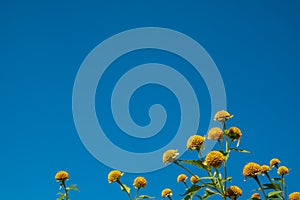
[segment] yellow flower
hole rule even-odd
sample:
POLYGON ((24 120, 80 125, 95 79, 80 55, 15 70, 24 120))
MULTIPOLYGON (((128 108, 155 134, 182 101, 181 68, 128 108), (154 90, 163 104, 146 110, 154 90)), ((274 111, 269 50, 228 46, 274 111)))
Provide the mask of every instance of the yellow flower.
POLYGON ((222 164, 225 160, 225 158, 223 154, 218 151, 212 151, 208 153, 206 157, 205 161, 207 165, 212 167, 217 168, 221 167, 222 164))
POLYGON ((60 171, 56 173, 55 178, 56 180, 61 182, 69 179, 69 176, 67 172, 65 171, 60 171))
POLYGON ((178 174, 177 181, 178 182, 186 182, 186 181, 188 177, 184 174, 180 174, 179 176, 178 174))
POLYGON ((202 146, 205 140, 205 136, 203 137, 199 135, 194 135, 190 137, 187 142, 187 148, 189 148, 191 150, 195 149, 200 150, 200 149, 202 146))
POLYGON ((280 166, 277 171, 278 174, 281 175, 285 175, 289 173, 289 169, 288 168, 284 166, 280 166))
POLYGON ((237 146, 239 146, 241 135, 242 137, 242 133, 240 129, 236 127, 231 127, 230 129, 229 127, 227 134, 229 138, 233 140, 233 141, 238 140, 238 142, 237 146))
POLYGON ((118 170, 111 170, 113 171, 109 172, 108 177, 108 182, 110 183, 119 181, 121 176, 124 174, 118 170))
POLYGON ((278 168, 278 164, 280 163, 280 160, 276 158, 274 158, 270 160, 270 167, 272 167, 273 169, 274 166, 278 168))
POLYGON ((261 174, 261 166, 258 164, 253 162, 249 162, 249 163, 245 165, 243 171, 243 175, 247 177, 254 177, 260 174, 261 174))
POLYGON ((215 114, 214 119, 215 121, 224 122, 233 117, 233 115, 230 115, 227 111, 223 110, 222 110, 220 111, 219 111, 215 114))
POLYGON ((270 167, 267 165, 262 165, 261 168, 261 172, 264 173, 268 173, 266 172, 270 171, 270 167))
POLYGON ((145 178, 143 177, 136 177, 134 180, 134 184, 133 182, 134 187, 139 189, 140 188, 145 188, 145 187, 147 184, 147 182, 145 178))
POLYGON ((163 198, 165 198, 171 196, 172 196, 172 190, 168 188, 167 188, 163 190, 161 194, 163 198))
POLYGON ((294 192, 289 195, 289 200, 300 200, 300 192, 294 192))
POLYGON ((191 176, 190 181, 191 183, 195 184, 199 182, 200 180, 200 179, 197 175, 195 176, 191 176))
POLYGON ((208 139, 211 140, 218 140, 222 138, 224 133, 223 132, 221 128, 217 127, 214 127, 210 129, 208 133, 208 139))
POLYGON ((231 186, 226 190, 225 194, 227 197, 235 199, 240 196, 242 196, 242 190, 237 186, 231 186))
POLYGON ((179 155, 178 150, 167 150, 163 155, 163 162, 166 164, 176 161, 177 156, 179 155))
POLYGON ((251 198, 258 199, 260 199, 260 194, 259 193, 255 193, 253 194, 252 194, 251 198))

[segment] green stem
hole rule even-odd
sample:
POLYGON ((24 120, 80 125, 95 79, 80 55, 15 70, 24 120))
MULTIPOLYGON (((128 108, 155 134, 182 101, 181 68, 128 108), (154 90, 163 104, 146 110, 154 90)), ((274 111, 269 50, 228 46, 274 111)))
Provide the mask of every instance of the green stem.
POLYGON ((223 194, 222 191, 219 190, 216 185, 217 183, 215 181, 214 177, 211 172, 210 170, 206 169, 207 173, 208 173, 209 177, 214 178, 211 180, 213 184, 216 188, 212 188, 215 189, 223 198, 223 194))
POLYGON ((223 193, 223 197, 225 197, 225 190, 223 184, 221 183, 220 176, 219 172, 217 168, 215 168, 215 170, 217 174, 217 178, 220 188, 223 193))
POLYGON ((135 199, 136 200, 137 199, 140 188, 137 188, 135 196, 134 200, 135 199))
POLYGON ((125 192, 129 198, 131 200, 132 200, 132 199, 128 191, 127 192, 127 188, 119 181, 121 180, 117 180, 117 182, 125 192))
POLYGON ((69 196, 67 187, 66 186, 65 181, 62 181, 62 184, 64 188, 66 196, 66 200, 69 200, 69 196))
POLYGON ((218 140, 218 143, 220 147, 220 150, 223 151, 223 147, 221 142, 219 138, 218 140))
MULTIPOLYGON (((186 171, 192 176, 198 177, 196 175, 187 168, 181 164, 176 160, 175 162, 174 160, 174 164, 178 165, 180 167, 186 171)), ((205 184, 200 178, 199 181, 203 184, 205 184)))
POLYGON ((184 184, 186 188, 189 188, 186 182, 184 180, 183 184, 184 184))
POLYGON ((282 195, 283 199, 287 199, 287 195, 286 186, 284 178, 284 175, 282 175, 282 182, 283 190, 283 194, 282 195))
POLYGON ((198 151, 199 156, 201 160, 201 161, 205 161, 204 160, 202 153, 200 149, 196 150, 198 151))
POLYGON ((168 199, 171 200, 172 200, 171 196, 169 194, 168 199))
POLYGON ((257 176, 255 176, 254 179, 258 184, 264 196, 265 200, 268 200, 268 198, 259 180, 257 176))
POLYGON ((176 160, 175 162, 174 160, 174 164, 178 165, 180 167, 186 171, 191 175, 196 177, 196 175, 187 168, 181 164, 176 160))
POLYGON ((273 182, 271 178, 268 173, 269 172, 265 172, 265 174, 270 182, 270 183, 274 183, 273 182))

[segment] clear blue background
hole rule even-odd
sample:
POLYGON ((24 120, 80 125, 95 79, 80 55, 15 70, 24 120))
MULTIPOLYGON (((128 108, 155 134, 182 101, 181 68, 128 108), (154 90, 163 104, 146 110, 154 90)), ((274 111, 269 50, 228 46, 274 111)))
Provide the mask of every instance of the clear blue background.
MULTIPOLYGON (((229 124, 241 127, 243 134, 241 147, 253 151, 252 155, 232 155, 229 174, 234 177, 233 184, 240 186, 244 192, 242 199, 247 199, 256 186, 253 180, 244 181, 241 173, 243 165, 249 161, 255 161, 261 164, 268 163, 272 157, 277 157, 292 170, 287 178, 289 192, 300 191, 299 182, 300 175, 299 148, 299 104, 300 30, 299 26, 300 12, 300 2, 296 0, 284 1, 184 1, 70 1, 18 1, 0 1, 0 47, 1 69, 0 78, 1 128, 0 153, 1 157, 0 176, 1 199, 37 199, 50 200, 55 199, 58 186, 54 179, 56 171, 63 169, 70 173, 69 183, 77 183, 81 193, 71 192, 72 200, 87 199, 127 199, 116 184, 108 185, 107 174, 111 169, 105 166, 92 157, 83 146, 78 136, 73 122, 71 102, 73 82, 81 63, 90 51, 103 40, 115 34, 128 29, 147 26, 165 27, 185 33, 203 45, 218 66, 226 86, 228 110, 236 116, 229 124)), ((182 171, 175 166, 170 166, 162 170, 141 175, 146 177, 149 183, 145 192, 160 199, 160 191, 167 186, 174 190, 174 199, 180 199, 178 194, 183 192, 183 185, 176 184, 176 175, 182 171)), ((209 101, 203 100, 201 117, 204 122, 198 133, 203 134, 210 116, 209 101)), ((136 174, 127 174, 122 179, 130 186, 136 174)), ((204 88, 203 97, 208 98, 204 88)), ((117 141, 119 136, 111 136, 117 141)))

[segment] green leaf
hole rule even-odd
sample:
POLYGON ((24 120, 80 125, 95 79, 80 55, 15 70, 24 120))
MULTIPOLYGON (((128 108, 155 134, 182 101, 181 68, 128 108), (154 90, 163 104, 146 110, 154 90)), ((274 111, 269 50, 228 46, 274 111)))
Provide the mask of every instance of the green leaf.
POLYGON ((210 167, 202 162, 203 161, 197 160, 177 160, 180 162, 193 165, 201 169, 207 170, 211 168, 210 167))
POLYGON ((272 191, 274 192, 269 192, 267 196, 269 197, 267 198, 280 198, 280 195, 279 194, 283 192, 281 191, 272 191))
POLYGON ((277 191, 281 191, 281 189, 280 184, 276 183, 272 182, 274 183, 264 184, 262 185, 266 187, 263 189, 273 189, 277 191))
POLYGON ((203 187, 204 186, 192 185, 191 187, 187 189, 185 193, 179 196, 192 195, 193 195, 203 187))
POLYGON ((228 181, 231 181, 232 179, 232 177, 226 177, 228 178, 224 178, 220 179, 221 183, 228 181))
POLYGON ((122 191, 127 192, 127 193, 130 193, 130 191, 131 189, 129 187, 124 184, 122 184, 124 186, 124 188, 122 186, 120 186, 122 191), (124 188, 125 188, 125 189, 124 188))
POLYGON ((79 190, 76 185, 77 184, 74 184, 70 186, 66 189, 70 190, 74 190, 79 192, 79 190))
POLYGON ((282 178, 272 178, 272 180, 277 181, 281 183, 282 183, 282 178))
POLYGON ((66 195, 67 194, 59 193, 60 196, 56 199, 59 200, 64 200, 64 199, 66 195))
POLYGON ((205 189, 205 193, 203 197, 201 198, 204 200, 205 200, 210 197, 214 195, 218 194, 218 193, 207 188, 205 189))
POLYGON ((247 150, 245 150, 234 148, 230 148, 230 150, 239 152, 244 153, 252 154, 251 153, 251 152, 247 150))
POLYGON ((144 199, 155 198, 147 195, 140 195, 140 196, 136 198, 137 200, 142 199, 144 199))

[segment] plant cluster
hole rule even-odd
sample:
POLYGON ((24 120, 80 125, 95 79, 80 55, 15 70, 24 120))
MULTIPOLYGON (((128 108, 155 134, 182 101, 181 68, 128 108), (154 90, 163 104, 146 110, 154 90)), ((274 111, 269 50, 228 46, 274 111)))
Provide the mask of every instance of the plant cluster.
MULTIPOLYGON (((185 190, 181 196, 183 200, 199 199, 204 200, 214 196, 218 196, 224 200, 228 199, 235 200, 242 196, 243 192, 239 186, 232 184, 233 178, 228 176, 227 169, 229 159, 232 152, 245 153, 251 152, 239 148, 240 141, 243 134, 239 128, 234 126, 227 128, 225 123, 234 116, 223 110, 215 113, 214 120, 220 122, 220 127, 213 127, 208 131, 207 136, 195 135, 190 136, 186 143, 187 149, 197 152, 197 158, 190 160, 178 159, 179 152, 175 149, 167 150, 162 157, 162 161, 166 164, 174 164, 184 170, 186 174, 182 173, 177 176, 177 182, 184 184, 185 190), (206 156, 202 156, 206 140, 215 140, 218 144, 218 150, 212 150, 206 156), (199 172, 204 172, 206 176, 198 176, 199 172)), ((300 192, 294 192, 288 195, 285 178, 289 172, 289 168, 280 165, 280 160, 273 157, 268 165, 260 165, 254 162, 247 163, 241 171, 245 179, 252 179, 257 183, 258 187, 253 195, 247 199, 252 200, 257 200, 261 199, 270 200, 300 200, 300 192), (277 170, 277 176, 272 177, 270 171, 274 169, 277 170)), ((122 191, 126 193, 129 200, 135 200, 153 198, 147 195, 139 195, 140 189, 145 188, 147 184, 145 177, 136 177, 133 182, 135 190, 133 198, 132 193, 130 188, 121 182, 121 177, 125 174, 118 170, 111 170, 108 175, 108 183, 114 182, 119 184, 122 191)), ((64 187, 64 193, 60 192, 58 200, 70 200, 68 193, 69 190, 78 190, 75 184, 67 188, 65 182, 69 177, 66 171, 61 171, 56 174, 55 178, 60 184, 60 190, 64 187)), ((170 188, 164 188, 161 193, 161 197, 172 200, 173 193, 170 188)))

